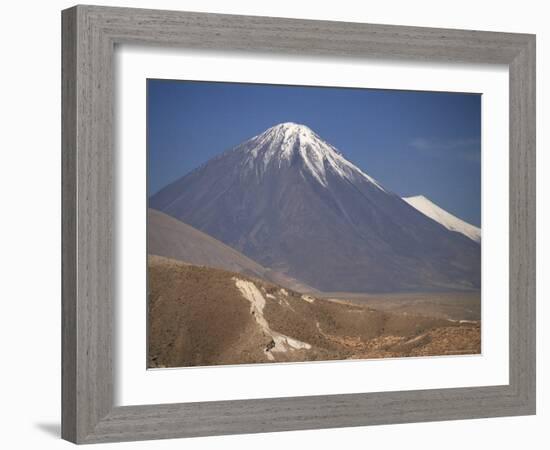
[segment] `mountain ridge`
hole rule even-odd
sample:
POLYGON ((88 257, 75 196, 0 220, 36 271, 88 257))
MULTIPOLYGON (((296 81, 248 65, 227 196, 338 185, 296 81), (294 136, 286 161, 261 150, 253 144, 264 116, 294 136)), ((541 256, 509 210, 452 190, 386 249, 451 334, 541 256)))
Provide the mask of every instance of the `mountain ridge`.
POLYGON ((191 264, 221 269, 243 274, 278 284, 285 287, 302 292, 309 292, 314 293, 315 289, 289 277, 264 267, 227 245, 181 221, 156 210, 149 208, 147 214, 148 225, 147 242, 147 254, 169 258, 191 264))
POLYGON ((428 217, 439 223, 451 231, 454 231, 462 234, 476 242, 481 244, 481 229, 452 214, 439 206, 423 195, 416 195, 418 196, 403 197, 403 200, 428 217))

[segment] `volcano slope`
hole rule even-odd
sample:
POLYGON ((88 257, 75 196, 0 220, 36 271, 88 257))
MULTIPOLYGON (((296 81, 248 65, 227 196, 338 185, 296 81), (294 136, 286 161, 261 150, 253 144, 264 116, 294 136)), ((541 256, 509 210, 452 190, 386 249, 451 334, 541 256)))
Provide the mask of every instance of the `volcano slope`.
POLYGON ((162 257, 150 255, 148 259, 148 367, 153 368, 282 362, 358 359, 415 356, 480 354, 480 325, 478 321, 463 322, 406 313, 397 313, 373 310, 367 306, 344 301, 317 298, 292 291, 259 279, 228 271, 190 264, 162 257))
POLYGON ((213 158, 164 188, 149 198, 149 206, 189 225, 226 244, 262 266, 297 280, 322 292, 426 292, 478 290, 481 284, 481 246, 463 234, 450 230, 410 205, 344 157, 339 151, 306 126, 293 123, 282 123, 213 158))

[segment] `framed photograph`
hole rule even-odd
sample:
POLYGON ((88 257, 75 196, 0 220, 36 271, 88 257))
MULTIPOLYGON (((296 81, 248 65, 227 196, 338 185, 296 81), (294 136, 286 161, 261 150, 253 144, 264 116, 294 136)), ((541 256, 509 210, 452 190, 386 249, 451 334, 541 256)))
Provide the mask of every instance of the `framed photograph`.
POLYGON ((87 6, 76 6, 62 12, 63 36, 63 299, 62 436, 79 443, 169 438, 535 414, 535 39, 534 35, 87 6))

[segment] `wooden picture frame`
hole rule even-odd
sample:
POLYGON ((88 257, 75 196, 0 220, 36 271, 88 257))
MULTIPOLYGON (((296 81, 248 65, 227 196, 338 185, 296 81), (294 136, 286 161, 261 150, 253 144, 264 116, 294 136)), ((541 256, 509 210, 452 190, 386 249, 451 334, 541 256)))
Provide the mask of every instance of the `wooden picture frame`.
POLYGON ((76 6, 62 12, 62 175, 62 234, 62 438, 77 443, 87 443, 279 431, 535 414, 535 35, 519 34, 226 15, 89 6, 76 6), (510 194, 509 385, 496 386, 209 402, 114 407, 113 397, 113 322, 114 266, 112 253, 113 235, 113 151, 113 56, 115 45, 128 43, 200 49, 232 50, 360 58, 382 58, 508 65, 509 71, 510 194))

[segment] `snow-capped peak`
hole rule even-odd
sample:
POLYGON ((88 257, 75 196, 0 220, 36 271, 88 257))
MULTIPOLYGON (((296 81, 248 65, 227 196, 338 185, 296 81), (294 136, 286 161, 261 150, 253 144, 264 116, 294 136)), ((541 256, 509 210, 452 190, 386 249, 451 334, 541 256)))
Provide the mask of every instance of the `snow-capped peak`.
POLYGON ((271 131, 281 132, 288 133, 301 133, 305 134, 310 133, 310 134, 314 132, 307 126, 303 124, 299 124, 294 122, 284 122, 276 125, 266 130, 266 132, 271 131))
POLYGON ((337 149, 323 140, 312 130, 308 126, 291 122, 284 122, 276 125, 240 145, 236 150, 245 151, 247 156, 245 164, 250 168, 259 168, 261 173, 265 172, 268 167, 274 166, 278 168, 290 166, 291 162, 296 155, 300 157, 307 171, 324 187, 328 187, 327 171, 353 182, 359 178, 365 179, 380 189, 384 190, 380 184, 342 156, 337 149))
POLYGON ((422 213, 433 220, 439 223, 443 226, 448 229, 462 234, 478 243, 481 243, 481 229, 470 224, 446 211, 421 194, 417 196, 403 197, 403 200, 422 213))

